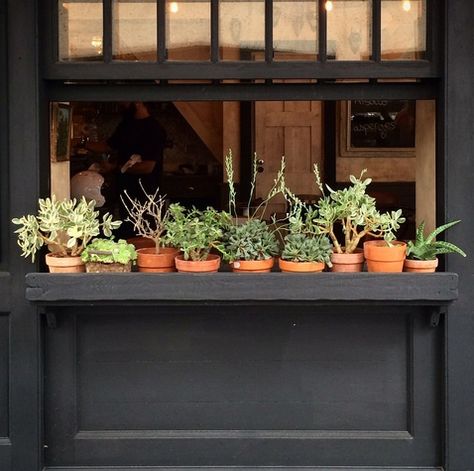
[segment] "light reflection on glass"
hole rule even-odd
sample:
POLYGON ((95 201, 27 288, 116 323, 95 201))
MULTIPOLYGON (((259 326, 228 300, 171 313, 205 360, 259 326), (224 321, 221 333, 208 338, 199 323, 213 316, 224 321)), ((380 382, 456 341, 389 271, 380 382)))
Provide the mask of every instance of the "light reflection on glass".
POLYGON ((58 1, 58 49, 60 61, 95 61, 103 59, 102 40, 103 30, 102 7, 102 1, 98 0, 94 1, 80 2, 64 0, 58 1))

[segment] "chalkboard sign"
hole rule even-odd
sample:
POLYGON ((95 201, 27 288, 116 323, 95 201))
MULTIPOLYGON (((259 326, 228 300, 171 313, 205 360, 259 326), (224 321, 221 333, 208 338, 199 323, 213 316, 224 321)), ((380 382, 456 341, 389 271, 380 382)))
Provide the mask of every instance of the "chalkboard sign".
POLYGON ((413 148, 415 145, 415 102, 407 100, 354 100, 349 103, 350 129, 350 147, 355 148, 413 148))

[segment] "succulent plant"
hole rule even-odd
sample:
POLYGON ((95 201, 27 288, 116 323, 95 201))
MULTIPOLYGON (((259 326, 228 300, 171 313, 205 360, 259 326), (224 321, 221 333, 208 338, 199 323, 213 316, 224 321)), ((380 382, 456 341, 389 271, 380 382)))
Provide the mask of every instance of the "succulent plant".
POLYGON ((456 220, 445 224, 434 229, 426 238, 424 234, 425 224, 423 221, 417 228, 415 241, 409 241, 407 245, 407 258, 417 260, 434 260, 436 256, 442 254, 457 253, 466 258, 466 253, 454 244, 444 241, 436 241, 435 237, 444 231, 460 222, 460 220, 456 220))
POLYGON ((105 264, 118 263, 125 265, 136 260, 137 258, 137 254, 135 248, 132 244, 128 244, 125 240, 121 239, 117 241, 110 239, 95 238, 83 251, 81 255, 82 261, 86 263, 90 262, 103 263, 105 264))
POLYGON ((188 210, 178 204, 172 204, 169 208, 169 217, 166 223, 166 240, 173 245, 180 248, 183 253, 184 260, 202 261, 206 260, 212 248, 222 249, 223 228, 229 224, 229 215, 224 212, 219 212, 212 208, 208 208, 202 211, 194 208, 188 210))
POLYGON ((330 194, 326 195, 320 179, 318 168, 315 164, 314 170, 317 184, 323 196, 318 203, 318 215, 313 222, 320 227, 320 232, 329 236, 337 253, 353 253, 364 236, 371 236, 377 238, 383 238, 389 246, 395 238, 395 233, 404 221, 401 210, 381 213, 376 207, 376 200, 366 193, 367 186, 372 182, 370 178, 363 179, 366 170, 362 171, 360 177, 350 176, 351 186, 340 190, 334 190, 325 185, 330 194), (335 234, 335 228, 337 224, 341 225, 344 237, 344 245, 340 244, 335 234))
POLYGON ((43 245, 47 245, 50 251, 62 256, 77 256, 81 254, 91 239, 97 236, 102 232, 105 237, 110 237, 113 230, 121 226, 121 221, 114 221, 112 216, 108 213, 104 214, 100 222, 99 211, 95 210, 95 200, 87 201, 84 197, 79 200, 73 199, 67 199, 59 201, 53 196, 52 198, 38 199, 39 209, 37 215, 29 215, 12 219, 13 224, 20 226, 15 232, 18 236, 18 244, 22 250, 22 256, 27 257, 31 256, 33 263, 36 254, 43 245))

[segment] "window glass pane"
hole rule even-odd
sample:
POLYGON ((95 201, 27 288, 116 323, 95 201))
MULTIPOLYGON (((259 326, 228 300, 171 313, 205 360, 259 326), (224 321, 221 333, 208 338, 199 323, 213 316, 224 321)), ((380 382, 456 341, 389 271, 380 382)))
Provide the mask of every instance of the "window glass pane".
POLYGON ((275 1, 273 4, 273 36, 274 60, 315 60, 318 48, 318 14, 317 1, 313 0, 304 0, 302 1, 275 1))
POLYGON ((265 28, 264 19, 264 0, 258 0, 248 1, 244 0, 224 0, 219 3, 219 24, 220 56, 222 60, 264 60, 264 32, 265 28))
POLYGON ((327 19, 327 50, 328 58, 339 60, 369 60, 371 53, 372 30, 371 26, 372 10, 372 0, 328 0, 326 1, 327 19))
POLYGON ((113 0, 113 59, 118 60, 147 61, 156 61, 157 57, 157 9, 155 0, 113 0))
POLYGON ((58 3, 58 18, 59 60, 64 61, 81 61, 102 60, 103 56, 102 44, 103 32, 102 5, 102 1, 90 1, 84 2, 69 0, 60 0, 58 3))
POLYGON ((412 60, 423 59, 426 51, 426 0, 383 0, 381 6, 381 50, 383 60, 412 60))
POLYGON ((210 1, 206 0, 197 0, 175 1, 167 0, 167 4, 166 13, 167 17, 166 34, 166 41, 169 60, 210 60, 210 1))

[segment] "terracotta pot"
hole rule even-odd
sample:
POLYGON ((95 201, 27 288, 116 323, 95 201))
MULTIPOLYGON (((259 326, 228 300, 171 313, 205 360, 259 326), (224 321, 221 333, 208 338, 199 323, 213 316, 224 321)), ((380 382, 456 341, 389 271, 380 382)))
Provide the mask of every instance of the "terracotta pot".
POLYGON ((203 261, 184 260, 183 255, 179 255, 175 257, 175 264, 178 272, 201 273, 208 273, 217 272, 220 266, 221 258, 220 256, 213 254, 209 254, 207 259, 203 261))
POLYGON ((80 256, 70 256, 64 257, 56 255, 52 253, 47 253, 45 259, 51 273, 81 273, 85 272, 85 266, 80 256))
POLYGON ((279 259, 279 267, 282 272, 303 273, 311 273, 322 272, 325 267, 325 263, 321 262, 296 262, 279 259))
POLYGON ((127 243, 134 245, 137 250, 143 248, 150 248, 155 247, 155 245, 154 241, 148 238, 142 237, 134 237, 127 239, 127 243))
POLYGON ((404 272, 430 273, 435 272, 438 265, 438 260, 437 258, 433 260, 416 260, 406 259, 404 263, 404 272))
POLYGON ((179 250, 175 248, 169 247, 160 248, 160 252, 156 253, 155 247, 151 248, 141 248, 137 250, 138 259, 137 257, 138 272, 156 272, 158 273, 175 272, 175 257, 179 254, 179 250))
POLYGON ((270 272, 274 264, 274 257, 269 259, 261 260, 250 260, 252 261, 242 260, 236 261, 231 264, 233 272, 244 273, 259 273, 270 272))
POLYGON ((404 242, 394 241, 391 247, 387 245, 385 241, 381 240, 372 240, 364 243, 364 253, 367 263, 367 268, 369 272, 403 272, 403 266, 406 255, 406 245, 404 242))
POLYGON ((331 270, 333 272, 361 272, 363 267, 364 259, 364 254, 362 249, 356 249, 355 252, 349 254, 345 253, 333 253, 331 256, 332 267, 331 270))
POLYGON ((98 273, 121 272, 131 272, 131 262, 127 263, 129 264, 113 263, 89 262, 88 262, 85 264, 87 273, 98 273))

